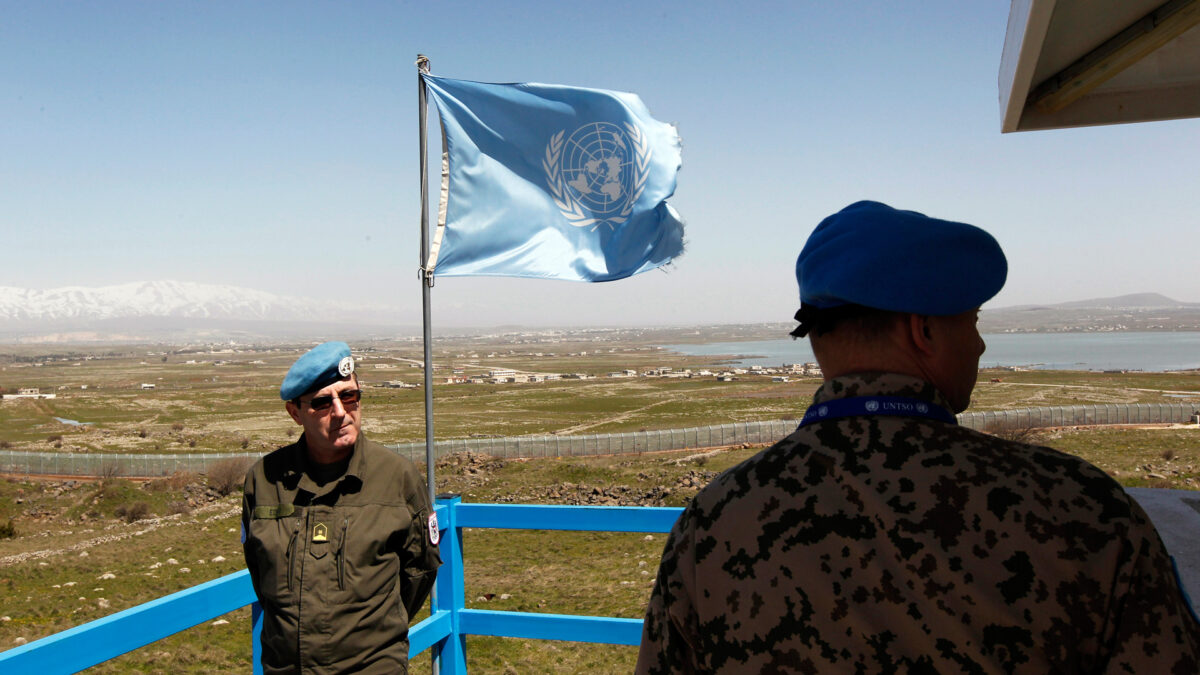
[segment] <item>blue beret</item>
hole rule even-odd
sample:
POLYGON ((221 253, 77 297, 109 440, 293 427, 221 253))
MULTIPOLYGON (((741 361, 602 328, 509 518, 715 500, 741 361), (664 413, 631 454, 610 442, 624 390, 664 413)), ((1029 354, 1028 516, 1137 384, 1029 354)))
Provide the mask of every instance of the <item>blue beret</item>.
POLYGON ((308 392, 328 385, 354 372, 354 363, 349 346, 343 342, 332 341, 320 344, 300 357, 291 367, 284 378, 280 390, 281 399, 291 401, 308 392))
POLYGON ((1004 285, 1007 273, 1007 261, 997 241, 985 231, 972 225, 932 218, 913 211, 898 210, 876 201, 859 201, 824 219, 809 237, 795 264, 802 304, 824 309, 850 304, 891 311, 944 317, 975 309, 994 296, 1004 285))

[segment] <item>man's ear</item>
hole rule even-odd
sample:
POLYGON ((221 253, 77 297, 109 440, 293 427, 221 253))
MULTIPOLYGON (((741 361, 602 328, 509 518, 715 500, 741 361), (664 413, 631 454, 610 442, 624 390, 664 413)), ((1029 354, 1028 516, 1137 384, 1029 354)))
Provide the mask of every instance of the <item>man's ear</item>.
POLYGON ((285 404, 285 408, 294 421, 299 425, 302 425, 299 407, 291 401, 287 401, 285 404))
POLYGON ((930 317, 924 315, 910 314, 908 317, 908 328, 909 336, 913 344, 920 353, 925 354, 931 354, 935 351, 935 346, 933 342, 933 332, 930 327, 930 317))

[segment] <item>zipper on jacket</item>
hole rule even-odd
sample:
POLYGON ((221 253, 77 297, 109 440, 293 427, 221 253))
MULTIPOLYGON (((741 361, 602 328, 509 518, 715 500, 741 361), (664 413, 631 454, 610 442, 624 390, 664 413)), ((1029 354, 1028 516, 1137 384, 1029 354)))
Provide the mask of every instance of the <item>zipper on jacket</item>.
POLYGON ((287 572, 287 586, 289 592, 293 590, 294 562, 296 557, 295 552, 296 545, 300 528, 299 520, 289 541, 287 552, 287 563, 288 567, 287 572))
POLYGON ((339 590, 344 590, 345 568, 345 553, 344 548, 347 537, 348 527, 348 517, 343 521, 343 528, 337 553, 338 565, 338 586, 339 590))

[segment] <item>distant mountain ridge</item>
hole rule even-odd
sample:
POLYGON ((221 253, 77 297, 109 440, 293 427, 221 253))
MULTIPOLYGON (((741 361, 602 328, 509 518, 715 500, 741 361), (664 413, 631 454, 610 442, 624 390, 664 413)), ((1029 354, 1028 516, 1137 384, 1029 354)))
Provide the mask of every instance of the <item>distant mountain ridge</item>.
POLYGON ((1175 309, 1200 308, 1200 303, 1188 303, 1178 301, 1157 293, 1137 293, 1105 298, 1099 298, 1046 305, 1041 304, 1033 305, 1021 305, 998 308, 990 311, 1020 311, 1042 309, 1175 309))
POLYGON ((1184 303, 1157 293, 1139 293, 1105 298, 1098 298, 1047 305, 1021 305, 985 310, 980 317, 980 330, 986 332, 1080 332, 1133 331, 1200 331, 1200 303, 1184 303))
POLYGON ((414 321, 419 331, 420 316, 408 316, 393 308, 326 302, 280 295, 242 287, 175 281, 146 281, 92 288, 76 286, 45 290, 0 287, 0 341, 84 343, 105 342, 142 342, 199 343, 232 339, 246 341, 320 337, 412 334, 414 321))
POLYGON ((93 320, 156 317, 267 321, 302 321, 327 320, 354 313, 341 306, 228 285, 215 285, 175 281, 152 281, 131 283, 93 288, 74 286, 41 291, 10 287, 0 287, 0 320, 31 321, 88 319, 93 320))
MULTIPOLYGON (((148 281, 98 287, 71 287, 37 290, 0 286, 0 341, 35 342, 138 342, 201 343, 231 339, 246 341, 295 338, 414 335, 420 332, 420 313, 392 308, 317 301, 234 286, 175 281, 148 281)), ((1200 331, 1200 303, 1184 303, 1157 293, 1141 293, 1045 305, 1019 305, 986 310, 981 314, 979 328, 985 332, 1200 331)))

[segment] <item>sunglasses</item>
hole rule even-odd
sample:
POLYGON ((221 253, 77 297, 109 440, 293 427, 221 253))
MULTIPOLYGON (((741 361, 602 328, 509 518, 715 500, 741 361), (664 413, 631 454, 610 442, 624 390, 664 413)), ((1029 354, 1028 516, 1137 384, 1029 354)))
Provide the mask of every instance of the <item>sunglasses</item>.
MULTIPOLYGON (((341 401, 343 408, 351 408, 355 406, 361 401, 362 389, 341 390, 336 397, 341 401)), ((311 398, 308 403, 311 409, 315 411, 324 411, 330 409, 333 404, 334 395, 324 395, 311 398)))

